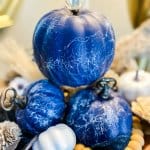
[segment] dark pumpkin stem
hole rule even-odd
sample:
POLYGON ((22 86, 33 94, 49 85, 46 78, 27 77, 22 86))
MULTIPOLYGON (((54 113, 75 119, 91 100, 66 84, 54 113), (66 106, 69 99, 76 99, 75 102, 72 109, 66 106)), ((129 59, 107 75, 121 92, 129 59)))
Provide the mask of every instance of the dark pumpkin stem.
POLYGON ((107 99, 111 97, 110 93, 110 89, 115 90, 117 90, 116 84, 117 86, 117 81, 113 78, 103 78, 97 82, 96 87, 96 93, 102 97, 103 99, 107 99))
POLYGON ((20 109, 24 109, 27 103, 27 98, 23 96, 19 96, 17 95, 17 91, 13 88, 9 88, 7 89, 2 93, 1 94, 0 101, 2 109, 6 111, 10 111, 16 107, 19 107, 20 109))
POLYGON ((66 6, 73 14, 73 15, 77 16, 81 7, 85 4, 84 3, 82 0, 66 0, 66 6))
POLYGON ((79 10, 72 10, 70 11, 74 14, 73 15, 77 16, 79 12, 79 10))

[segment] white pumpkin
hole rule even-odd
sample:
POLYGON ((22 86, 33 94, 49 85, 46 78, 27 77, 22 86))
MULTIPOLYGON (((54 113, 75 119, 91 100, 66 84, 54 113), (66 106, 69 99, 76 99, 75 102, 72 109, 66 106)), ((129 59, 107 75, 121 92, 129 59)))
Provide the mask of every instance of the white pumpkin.
POLYGON ((22 77, 16 77, 11 81, 10 82, 8 85, 8 87, 13 88, 17 91, 17 94, 21 96, 22 95, 23 95, 25 88, 31 83, 22 77))
POLYGON ((121 94, 130 102, 135 100, 139 97, 144 96, 150 96, 150 73, 140 70, 138 76, 138 80, 135 80, 135 76, 136 72, 135 71, 129 72, 127 72, 122 75, 121 76, 118 83, 118 88, 121 94))
POLYGON ((64 124, 58 124, 58 125, 48 128, 48 129, 39 135, 38 140, 34 143, 32 148, 34 149, 32 150, 73 150, 76 144, 76 138, 75 134, 71 128, 64 124))

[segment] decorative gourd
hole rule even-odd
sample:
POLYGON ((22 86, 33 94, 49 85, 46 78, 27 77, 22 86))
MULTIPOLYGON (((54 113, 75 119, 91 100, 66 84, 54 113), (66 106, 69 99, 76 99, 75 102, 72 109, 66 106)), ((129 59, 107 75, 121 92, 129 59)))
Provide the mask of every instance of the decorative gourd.
POLYGON ((39 135, 38 139, 33 145, 32 149, 35 150, 73 150, 76 144, 76 138, 75 134, 71 128, 64 124, 58 124, 58 125, 51 127, 50 128, 39 135))
POLYGON ((22 77, 16 77, 11 81, 10 82, 8 85, 8 87, 13 88, 17 91, 18 95, 23 95, 24 91, 27 86, 29 86, 29 83, 31 83, 22 77))
POLYGON ((27 100, 27 104, 25 108, 23 109, 18 109, 16 112, 16 118, 17 122, 23 130, 28 132, 32 134, 38 134, 47 129, 47 128, 60 122, 62 117, 63 117, 65 107, 64 98, 63 94, 60 89, 49 83, 48 80, 44 79, 46 80, 41 80, 34 83, 26 90, 25 95, 27 100))
POLYGON ((118 83, 118 87, 121 94, 130 102, 135 101, 138 97, 145 96, 150 96, 150 73, 140 70, 137 73, 137 77, 135 76, 136 72, 135 71, 127 72, 121 75, 121 76, 118 83))
POLYGON ((37 63, 42 73, 50 80, 56 84, 60 86, 65 85, 75 87, 83 85, 88 85, 92 83, 104 75, 105 72, 107 71, 111 64, 114 56, 114 52, 115 40, 113 29, 111 25, 107 19, 103 16, 91 11, 79 9, 80 10, 70 10, 67 8, 52 11, 47 14, 41 18, 36 27, 33 38, 33 42, 34 56, 37 63))
POLYGON ((130 138, 132 126, 132 114, 130 108, 130 107, 126 101, 120 96, 116 93, 109 89, 107 83, 105 83, 110 81, 103 78, 100 82, 100 89, 98 90, 90 88, 82 90, 75 94, 71 99, 68 107, 68 114, 66 120, 68 125, 73 129, 76 134, 78 141, 90 147, 95 148, 102 149, 100 148, 115 150, 123 150, 127 144, 130 138))

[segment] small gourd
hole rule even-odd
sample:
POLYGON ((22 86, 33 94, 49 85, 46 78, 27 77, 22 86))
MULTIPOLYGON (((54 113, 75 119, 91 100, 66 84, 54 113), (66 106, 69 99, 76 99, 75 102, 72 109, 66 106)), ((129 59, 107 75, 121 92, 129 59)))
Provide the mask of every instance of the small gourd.
POLYGON ((51 11, 42 17, 38 23, 35 29, 33 37, 33 44, 34 54, 35 60, 41 71, 47 78, 56 84, 60 86, 64 86, 65 85, 75 87, 83 85, 88 85, 94 82, 99 78, 102 77, 109 68, 112 62, 114 55, 115 39, 114 32, 112 26, 108 20, 104 16, 88 10, 77 8, 78 4, 76 4, 77 1, 70 1, 69 3, 76 7, 71 7, 70 9, 66 8, 51 11))
POLYGON ((16 90, 18 95, 23 95, 24 91, 27 86, 29 86, 30 82, 25 79, 22 77, 18 77, 20 76, 16 77, 11 81, 9 82, 8 87, 13 88, 16 90))
POLYGON ((71 97, 68 108, 68 114, 66 119, 67 123, 74 131, 80 143, 82 143, 92 148, 104 149, 119 150, 123 150, 129 141, 131 133, 132 125, 132 113, 129 105, 123 97, 122 97, 117 93, 110 89, 109 90, 109 86, 110 86, 114 87, 116 84, 113 79, 108 79, 102 78, 98 83, 97 88, 93 87, 95 88, 90 87, 86 89, 81 90, 71 97))
POLYGON ((41 80, 34 83, 26 90, 25 95, 27 99, 27 104, 25 108, 23 109, 18 109, 16 113, 16 116, 17 122, 20 126, 23 129, 31 133, 32 134, 38 134, 45 130, 49 127, 54 125, 60 122, 64 114, 65 105, 63 93, 59 88, 49 83, 48 80, 44 79, 46 80, 41 80))
POLYGON ((76 138, 75 134, 71 128, 64 124, 58 124, 58 125, 48 128, 48 129, 40 134, 37 141, 34 143, 32 149, 35 150, 73 150, 75 146, 76 142, 76 138))
POLYGON ((150 96, 150 73, 142 70, 138 70, 140 71, 137 71, 137 73, 134 71, 127 72, 121 75, 121 76, 118 82, 118 87, 121 94, 130 102, 135 101, 138 97, 149 96, 150 96))

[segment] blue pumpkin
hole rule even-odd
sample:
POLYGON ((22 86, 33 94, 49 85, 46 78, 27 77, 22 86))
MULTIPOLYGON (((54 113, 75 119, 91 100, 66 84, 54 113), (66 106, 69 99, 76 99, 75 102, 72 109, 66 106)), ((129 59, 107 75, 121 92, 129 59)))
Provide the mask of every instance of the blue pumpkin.
POLYGON ((46 80, 40 80, 30 85, 27 89, 24 94, 25 95, 27 100, 27 104, 25 108, 23 109, 18 109, 16 112, 16 118, 17 122, 23 130, 23 131, 28 132, 32 134, 38 134, 47 129, 51 126, 55 125, 60 122, 62 117, 63 117, 65 107, 64 98, 63 94, 60 89, 56 87, 51 84, 46 80))
POLYGON ((66 85, 75 87, 83 85, 88 85, 94 82, 99 78, 103 76, 104 74, 109 68, 112 62, 114 56, 115 38, 112 26, 107 19, 103 16, 95 13, 88 10, 79 10, 79 12, 74 13, 70 10, 66 8, 62 9, 56 10, 50 12, 41 18, 36 27, 33 38, 33 42, 34 56, 37 63, 42 73, 50 80, 56 84, 60 86, 66 85))
POLYGON ((93 148, 103 149, 108 150, 108 149, 115 150, 123 150, 127 144, 130 138, 132 126, 132 114, 130 108, 130 107, 126 101, 120 96, 116 93, 112 91, 111 92, 111 96, 109 99, 105 99, 100 96, 101 95, 96 94, 94 90, 92 89, 86 89, 80 91, 73 96, 70 101, 68 108, 68 114, 66 118, 66 121, 69 126, 73 129, 80 143, 82 143, 93 148))

